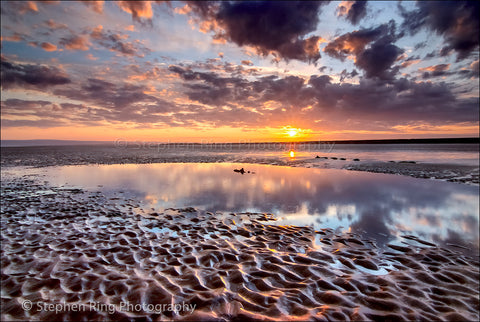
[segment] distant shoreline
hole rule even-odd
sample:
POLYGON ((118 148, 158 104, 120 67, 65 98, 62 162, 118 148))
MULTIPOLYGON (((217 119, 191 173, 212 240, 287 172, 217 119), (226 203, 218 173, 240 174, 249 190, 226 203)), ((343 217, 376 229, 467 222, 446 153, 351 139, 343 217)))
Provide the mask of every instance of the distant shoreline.
MULTIPOLYGON (((282 144, 290 144, 294 145, 299 144, 380 144, 476 144, 480 144, 480 137, 468 137, 464 138, 431 138, 409 139, 383 139, 361 140, 337 140, 297 141, 293 142, 289 141, 267 142, 229 142, 221 143, 207 142, 203 143, 183 142, 168 142, 138 141, 122 141, 123 144, 133 145, 138 144, 144 144, 148 143, 152 144, 173 145, 223 145, 227 144, 232 145, 256 145, 269 143, 282 144)), ((66 140, 0 140, 0 147, 29 147, 52 146, 71 146, 100 145, 116 145, 119 141, 88 141, 66 140)))

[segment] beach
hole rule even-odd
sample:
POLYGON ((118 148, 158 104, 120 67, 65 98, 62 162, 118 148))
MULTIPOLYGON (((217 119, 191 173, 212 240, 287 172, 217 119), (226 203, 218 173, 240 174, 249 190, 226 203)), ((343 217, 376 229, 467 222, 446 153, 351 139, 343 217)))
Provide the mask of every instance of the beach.
POLYGON ((103 144, 79 146, 42 146, 20 147, 8 146, 3 148, 1 167, 23 166, 36 167, 95 164, 137 164, 160 163, 206 163, 229 162, 279 165, 295 167, 347 169, 349 170, 406 175, 418 178, 427 178, 478 185, 479 181, 479 166, 478 161, 479 147, 478 143, 460 144, 416 144, 399 145, 395 144, 347 145, 331 143, 299 144, 292 143, 202 144, 174 144, 116 141, 111 144, 103 144), (295 151, 295 157, 289 157, 289 151, 295 151))
MULTIPOLYGON (((144 320, 227 321, 262 320, 270 321, 399 320, 403 321, 422 320, 465 321, 479 319, 479 279, 478 234, 468 243, 464 240, 454 245, 452 239, 418 233, 420 225, 408 229, 403 221, 389 227, 390 217, 382 224, 391 229, 392 237, 381 237, 388 231, 378 230, 375 235, 363 234, 369 229, 355 230, 355 224, 342 228, 325 221, 313 224, 288 224, 285 218, 300 211, 280 208, 277 212, 226 211, 251 202, 245 196, 232 203, 228 196, 238 196, 254 187, 261 187, 266 193, 252 203, 255 210, 263 203, 281 204, 298 203, 300 197, 291 201, 281 195, 269 197, 281 180, 298 192, 304 175, 312 177, 311 186, 305 188, 304 195, 331 180, 332 184, 310 195, 317 199, 327 191, 340 190, 323 198, 339 204, 345 200, 365 199, 359 193, 368 181, 376 181, 379 190, 392 188, 392 200, 407 198, 406 207, 426 208, 432 195, 426 195, 415 204, 412 199, 421 192, 422 185, 437 182, 441 188, 432 191, 439 198, 452 202, 427 211, 439 214, 440 209, 460 209, 454 200, 473 205, 461 211, 473 215, 460 225, 478 227, 478 214, 473 209, 479 202, 473 191, 478 183, 475 167, 467 165, 429 165, 394 162, 360 163, 348 162, 371 172, 393 172, 399 176, 335 169, 335 160, 300 157, 296 160, 257 156, 254 163, 221 163, 230 160, 230 155, 200 153, 192 156, 175 153, 154 157, 148 152, 130 153, 88 148, 64 149, 37 148, 2 152, 1 222, 2 226, 2 321, 42 320, 144 320), (159 198, 175 181, 179 183, 163 203, 148 203, 147 191, 159 198), (230 187, 234 192, 226 197, 224 203, 200 209, 201 200, 206 205, 222 197, 220 192, 230 187), (428 173, 428 178, 443 173, 442 181, 402 177, 422 177, 419 173, 428 173), (126 181, 120 188, 106 178, 114 176, 126 181), (81 179, 89 175, 98 178, 89 185, 81 179), (133 172, 112 172, 103 178, 100 174, 131 168, 133 172), (151 185, 155 180, 166 181, 167 186, 151 185), (417 187, 411 195, 403 194, 409 187, 417 187), (358 187, 349 197, 348 185, 358 187), (252 173, 234 173, 241 167, 252 173), (143 193, 137 185, 150 187, 143 193), (299 184, 291 178, 300 177, 299 184), (134 182, 129 176, 140 177, 134 182), (216 175, 220 181, 211 181, 216 175)), ((386 208, 371 208, 362 216, 374 226, 370 212, 399 207, 397 202, 386 208)), ((386 201, 386 195, 376 195, 371 187, 372 203, 386 201)), ((317 216, 324 216, 332 209, 329 205, 326 210, 319 210, 317 216)), ((246 161, 244 156, 237 154, 235 161, 246 161)), ((361 202, 352 207, 360 210, 361 202)))

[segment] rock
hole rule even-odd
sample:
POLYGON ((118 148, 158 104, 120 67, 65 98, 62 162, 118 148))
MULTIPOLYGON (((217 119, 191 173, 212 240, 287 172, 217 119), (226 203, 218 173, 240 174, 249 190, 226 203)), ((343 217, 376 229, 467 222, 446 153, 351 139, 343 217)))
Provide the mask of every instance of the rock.
POLYGON ((241 170, 237 169, 232 170, 235 172, 241 173, 243 175, 245 172, 244 168, 239 169, 241 170))
POLYGON ((360 159, 356 158, 354 159, 352 160, 354 161, 360 161, 360 159))

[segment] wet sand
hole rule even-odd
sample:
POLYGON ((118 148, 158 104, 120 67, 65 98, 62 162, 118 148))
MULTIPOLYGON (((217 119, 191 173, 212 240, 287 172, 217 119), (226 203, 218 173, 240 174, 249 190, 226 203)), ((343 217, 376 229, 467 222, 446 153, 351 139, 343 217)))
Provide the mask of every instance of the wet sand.
POLYGON ((471 321, 479 319, 479 260, 445 249, 412 236, 404 236, 402 245, 390 245, 387 251, 379 249, 374 242, 349 233, 341 234, 328 229, 318 230, 308 227, 271 225, 275 218, 272 214, 239 213, 235 214, 204 213, 191 208, 166 210, 158 214, 152 209, 142 209, 135 199, 105 197, 102 193, 48 186, 37 179, 2 177, 1 221, 2 229, 1 320, 150 320, 214 320, 218 321, 271 320, 323 321, 344 320, 418 320, 471 321), (70 310, 50 311, 37 304, 70 304, 70 310), (194 310, 168 310, 168 304, 189 304, 194 310), (160 305, 161 310, 144 310, 147 304, 160 305), (74 304, 89 308, 81 312, 71 310, 74 304), (31 310, 25 309, 25 300, 33 304, 31 310), (121 307, 128 302, 132 307, 121 307))
POLYGON ((285 157, 277 151, 278 156, 270 155, 249 155, 248 151, 232 153, 224 152, 206 148, 205 149, 189 150, 181 151, 164 147, 147 147, 95 146, 57 146, 35 147, 5 147, 1 149, 1 167, 19 166, 40 167, 70 165, 105 164, 135 164, 158 163, 186 163, 225 162, 263 164, 313 168, 331 168, 404 175, 419 178, 434 179, 473 185, 479 185, 479 165, 419 163, 414 160, 391 160, 394 162, 377 162, 361 160, 357 161, 353 158, 345 158, 341 155, 330 156, 326 159, 315 157, 322 152, 311 152, 300 158, 289 158, 285 151, 285 157))
POLYGON ((357 164, 348 164, 343 167, 348 170, 363 171, 378 173, 385 173, 409 176, 417 178, 434 179, 445 181, 453 182, 476 185, 480 184, 479 175, 479 167, 464 165, 444 164, 422 163, 413 163, 398 161, 400 162, 372 162, 357 164))

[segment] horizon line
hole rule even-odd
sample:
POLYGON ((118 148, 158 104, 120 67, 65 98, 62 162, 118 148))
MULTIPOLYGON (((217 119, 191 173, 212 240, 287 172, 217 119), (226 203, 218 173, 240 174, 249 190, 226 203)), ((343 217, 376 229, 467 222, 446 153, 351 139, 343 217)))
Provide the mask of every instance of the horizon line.
POLYGON ((383 143, 388 144, 413 143, 480 143, 480 136, 474 137, 454 137, 432 138, 406 138, 384 139, 353 139, 331 140, 288 141, 263 141, 255 142, 247 140, 239 140, 242 142, 167 142, 140 140, 104 140, 100 141, 94 140, 71 140, 49 139, 30 139, 22 140, 0 139, 1 145, 3 147, 16 147, 9 144, 22 143, 26 144, 30 143, 34 146, 66 145, 71 144, 81 145, 96 144, 111 144, 121 146, 125 146, 131 144, 154 144, 177 145, 184 145, 188 144, 193 145, 218 145, 233 144, 237 145, 244 144, 264 144, 268 143, 287 144, 301 144, 324 143, 351 144, 359 144, 363 143, 368 144, 379 144, 383 143))

